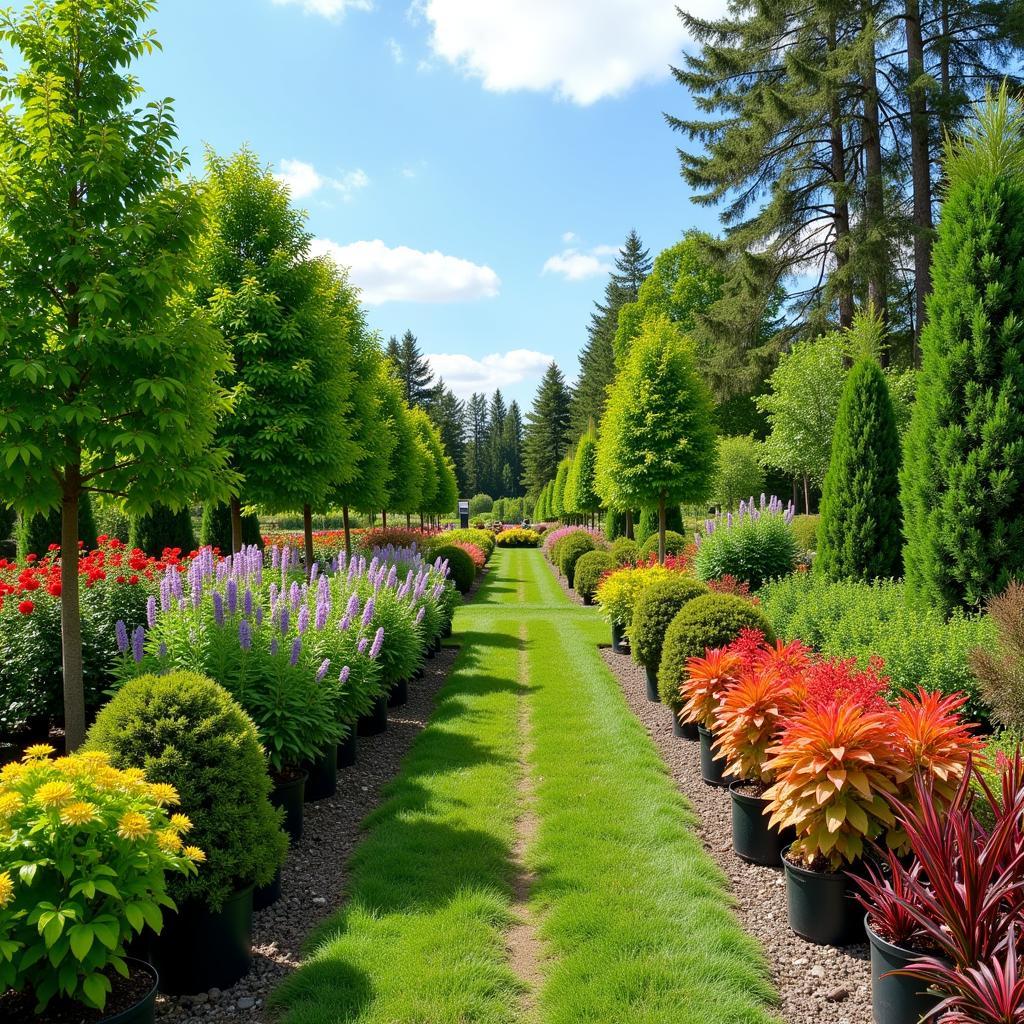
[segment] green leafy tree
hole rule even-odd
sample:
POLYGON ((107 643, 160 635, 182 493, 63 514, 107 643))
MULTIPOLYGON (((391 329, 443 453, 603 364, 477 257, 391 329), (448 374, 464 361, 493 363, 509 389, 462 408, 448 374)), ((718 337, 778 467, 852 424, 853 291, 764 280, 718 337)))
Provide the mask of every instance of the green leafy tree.
MULTIPOLYGON (((387 366, 379 379, 379 391, 384 417, 394 441, 390 459, 390 474, 381 509, 385 526, 388 511, 410 514, 418 508, 421 497, 424 469, 423 451, 407 405, 402 397, 401 384, 387 366)), ((357 507, 364 512, 374 511, 364 499, 357 507)))
POLYGON ((590 431, 582 436, 577 445, 566 487, 567 502, 576 515, 591 516, 600 509, 601 501, 596 489, 596 469, 598 444, 596 434, 592 426, 590 431))
POLYGON ((899 501, 899 435, 885 377, 875 359, 866 355, 850 370, 840 404, 833 440, 829 467, 824 483, 815 567, 831 579, 851 578, 868 581, 899 576, 901 572, 901 513, 899 501))
MULTIPOLYGON (((62 509, 56 508, 45 514, 23 515, 18 518, 15 534, 17 558, 24 560, 28 554, 46 555, 51 545, 60 545, 62 532, 62 509)), ((78 515, 78 536, 85 550, 95 549, 97 543, 97 532, 93 512, 93 503, 88 492, 84 492, 79 502, 78 515)))
POLYGON ((428 410, 434 422, 439 428, 444 449, 455 464, 458 493, 466 493, 466 483, 464 472, 466 445, 466 406, 445 383, 443 378, 439 378, 434 388, 428 410))
POLYGON ((647 321, 641 334, 635 339, 610 395, 598 451, 598 491, 606 504, 620 508, 659 506, 659 562, 665 559, 666 505, 701 502, 710 494, 716 463, 716 442, 711 395, 699 376, 688 341, 665 315, 647 321))
POLYGON ((0 14, 0 41, 13 51, 0 68, 0 294, 0 499, 26 514, 62 509, 61 618, 66 739, 69 750, 81 744, 85 730, 78 558, 78 512, 83 493, 100 492, 121 497, 130 511, 143 512, 156 500, 178 506, 198 493, 217 493, 234 482, 224 448, 213 441, 217 418, 229 407, 219 380, 230 364, 218 331, 178 297, 194 276, 195 241, 204 216, 196 188, 177 179, 184 169, 170 102, 141 103, 143 89, 130 70, 133 61, 156 46, 153 34, 141 26, 153 5, 139 0, 40 0, 0 14))
POLYGON ((435 427, 426 412, 420 408, 413 408, 410 412, 413 425, 417 433, 421 446, 423 473, 419 503, 419 511, 422 524, 425 517, 432 516, 438 511, 438 501, 441 496, 442 478, 445 470, 444 453, 435 427))
POLYGON ((922 334, 922 365, 911 425, 907 434, 901 482, 905 537, 904 559, 908 589, 920 601, 946 610, 977 606, 1024 572, 1024 273, 1024 115, 1004 90, 980 109, 961 140, 950 143, 945 168, 947 184, 932 264, 934 288, 928 302, 928 318, 922 334))
POLYGON ((537 494, 546 481, 554 479, 559 463, 566 453, 570 439, 571 394, 560 369, 553 361, 545 371, 530 411, 527 415, 524 436, 523 461, 523 483, 530 495, 537 494))
POLYGON ((312 550, 312 508, 326 506, 334 484, 354 477, 358 456, 352 412, 353 375, 348 322, 337 315, 349 285, 328 258, 312 258, 304 214, 292 208, 288 188, 246 148, 227 160, 207 152, 207 229, 201 250, 204 280, 195 300, 227 338, 234 356, 235 372, 224 380, 237 395, 233 412, 222 421, 220 437, 245 481, 232 497, 233 549, 241 547, 241 505, 250 503, 271 512, 302 511, 307 552, 312 550))
POLYGON ((714 503, 726 510, 736 509, 740 501, 760 494, 765 487, 765 474, 761 462, 763 446, 750 435, 719 437, 718 457, 713 496, 714 503))
POLYGON ((564 520, 570 513, 565 504, 566 487, 571 466, 571 459, 567 457, 560 462, 557 467, 552 489, 551 504, 551 511, 554 518, 564 520))

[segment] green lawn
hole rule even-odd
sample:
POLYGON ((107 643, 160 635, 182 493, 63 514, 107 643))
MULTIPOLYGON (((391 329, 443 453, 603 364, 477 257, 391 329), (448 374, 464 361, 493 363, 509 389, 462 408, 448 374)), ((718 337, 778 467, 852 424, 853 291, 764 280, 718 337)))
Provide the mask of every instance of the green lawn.
POLYGON ((715 1024, 768 1022, 773 998, 760 952, 730 916, 724 879, 689 830, 689 812, 596 650, 608 631, 595 611, 568 603, 537 550, 497 551, 486 584, 457 617, 455 640, 463 648, 429 726, 420 736, 354 858, 347 908, 326 923, 309 944, 310 959, 277 993, 273 1004, 286 1024, 460 1024, 534 1020, 548 1024, 715 1024), (537 829, 525 855, 532 876, 531 919, 537 921, 544 958, 542 990, 529 1000, 509 964, 505 936, 513 920, 516 824, 525 751, 537 829))

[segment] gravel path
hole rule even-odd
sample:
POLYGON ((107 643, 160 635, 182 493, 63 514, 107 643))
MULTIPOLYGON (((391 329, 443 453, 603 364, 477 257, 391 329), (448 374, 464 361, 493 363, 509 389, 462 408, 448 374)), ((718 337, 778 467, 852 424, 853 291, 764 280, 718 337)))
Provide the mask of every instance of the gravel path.
POLYGON ((646 699, 644 671, 629 657, 603 647, 602 656, 621 685, 630 708, 645 725, 677 785, 691 803, 702 825, 697 830, 706 848, 732 882, 737 917, 747 931, 758 939, 765 950, 782 1003, 781 1012, 786 1024, 872 1024, 869 965, 866 945, 836 948, 813 945, 796 936, 788 926, 783 871, 747 864, 731 853, 731 807, 727 791, 706 785, 701 779, 697 743, 674 737, 670 710, 646 699))
POLYGON ((388 730, 377 737, 359 737, 357 765, 338 770, 338 792, 333 798, 305 805, 304 834, 300 843, 290 851, 284 867, 282 896, 276 904, 254 915, 253 966, 248 975, 230 989, 177 998, 159 997, 157 1012, 160 1024, 199 1024, 203 1022, 263 1024, 267 1019, 263 1011, 263 1000, 285 975, 300 966, 304 938, 319 921, 336 911, 343 902, 349 857, 362 837, 361 822, 380 803, 382 787, 393 778, 417 734, 424 728, 434 706, 434 698, 450 672, 458 648, 446 647, 435 658, 425 663, 425 677, 409 685, 409 703, 390 710, 388 730))

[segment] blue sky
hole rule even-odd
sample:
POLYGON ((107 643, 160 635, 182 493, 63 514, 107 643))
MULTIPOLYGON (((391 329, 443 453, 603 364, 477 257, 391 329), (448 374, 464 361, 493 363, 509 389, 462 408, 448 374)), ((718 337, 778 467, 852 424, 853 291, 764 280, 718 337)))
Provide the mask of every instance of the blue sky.
POLYGON ((603 291, 610 254, 634 225, 655 254, 692 225, 713 226, 713 215, 693 205, 678 173, 677 138, 664 123, 661 112, 688 113, 688 98, 666 69, 685 43, 671 0, 289 0, 163 0, 153 22, 165 50, 137 68, 148 93, 175 97, 181 137, 198 171, 207 142, 223 154, 247 143, 291 183, 297 202, 306 207, 317 246, 347 264, 364 291, 370 323, 386 336, 410 328, 459 393, 500 387, 527 405, 548 357, 573 377, 592 303, 603 291))

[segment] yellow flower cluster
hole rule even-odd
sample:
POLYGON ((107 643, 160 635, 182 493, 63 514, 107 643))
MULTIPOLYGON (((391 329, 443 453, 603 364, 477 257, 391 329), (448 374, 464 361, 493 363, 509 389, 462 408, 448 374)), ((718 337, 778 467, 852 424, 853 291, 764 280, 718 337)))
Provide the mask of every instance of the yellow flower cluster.
POLYGON ((0 873, 0 909, 5 908, 12 900, 14 896, 14 884, 10 874, 7 870, 0 873))

